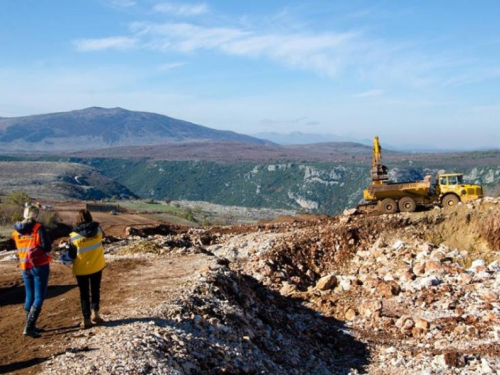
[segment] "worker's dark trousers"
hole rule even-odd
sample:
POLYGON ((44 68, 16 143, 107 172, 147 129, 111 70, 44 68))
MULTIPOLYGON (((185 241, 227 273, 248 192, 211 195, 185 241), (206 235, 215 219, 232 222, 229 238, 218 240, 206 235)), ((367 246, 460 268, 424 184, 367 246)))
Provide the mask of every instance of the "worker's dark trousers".
POLYGON ((100 287, 102 274, 102 270, 98 272, 90 275, 76 276, 80 292, 80 298, 83 317, 87 319, 91 317, 91 306, 93 311, 99 311, 100 293, 100 287))

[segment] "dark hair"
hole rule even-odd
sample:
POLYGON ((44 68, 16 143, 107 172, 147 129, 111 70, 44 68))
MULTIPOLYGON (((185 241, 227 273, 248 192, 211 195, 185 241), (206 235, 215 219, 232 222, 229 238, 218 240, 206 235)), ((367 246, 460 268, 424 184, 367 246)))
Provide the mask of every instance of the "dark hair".
POLYGON ((77 226, 85 223, 89 223, 93 221, 93 219, 91 213, 86 209, 82 209, 78 211, 78 213, 77 217, 75 221, 75 226, 77 226))

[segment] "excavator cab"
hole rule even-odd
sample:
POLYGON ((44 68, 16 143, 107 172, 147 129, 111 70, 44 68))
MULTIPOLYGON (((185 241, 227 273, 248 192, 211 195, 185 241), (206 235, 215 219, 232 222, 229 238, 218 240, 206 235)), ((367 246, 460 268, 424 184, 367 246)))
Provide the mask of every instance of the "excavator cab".
POLYGON ((371 172, 371 177, 372 181, 384 181, 389 179, 388 173, 388 169, 385 165, 381 164, 377 164, 377 165, 372 167, 371 172))

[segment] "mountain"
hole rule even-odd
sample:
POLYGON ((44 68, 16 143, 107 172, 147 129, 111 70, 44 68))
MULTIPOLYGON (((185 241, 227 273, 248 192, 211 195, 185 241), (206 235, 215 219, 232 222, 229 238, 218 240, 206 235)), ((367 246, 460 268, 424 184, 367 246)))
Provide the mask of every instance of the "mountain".
POLYGON ((70 199, 100 199, 112 197, 130 198, 137 196, 119 183, 108 178, 92 167, 77 163, 41 161, 30 161, 8 162, 0 161, 0 195, 7 194, 16 190, 22 190, 32 197, 38 199, 55 200, 59 201, 70 199))
MULTIPOLYGON (((362 139, 354 137, 344 136, 340 136, 333 134, 322 134, 295 132, 287 133, 265 132, 252 134, 252 136, 270 141, 280 145, 299 145, 312 144, 324 142, 342 142, 357 143, 369 146, 373 145, 373 139, 362 139)), ((435 153, 454 152, 477 151, 486 151, 499 148, 485 147, 457 147, 449 148, 437 147, 426 144, 389 144, 384 141, 384 150, 391 150, 399 152, 435 153)))
POLYGON ((0 149, 9 152, 49 152, 76 151, 121 146, 134 146, 157 145, 175 142, 214 141, 239 142, 257 144, 270 144, 271 142, 229 131, 221 131, 154 113, 130 111, 120 108, 105 108, 93 107, 87 109, 56 113, 13 118, 0 118, 0 149))
POLYGON ((262 132, 251 135, 261 139, 265 139, 281 145, 290 145, 309 144, 325 142, 353 142, 371 146, 374 142, 372 140, 364 139, 359 139, 351 137, 345 137, 332 134, 324 134, 304 133, 295 131, 290 133, 262 132))

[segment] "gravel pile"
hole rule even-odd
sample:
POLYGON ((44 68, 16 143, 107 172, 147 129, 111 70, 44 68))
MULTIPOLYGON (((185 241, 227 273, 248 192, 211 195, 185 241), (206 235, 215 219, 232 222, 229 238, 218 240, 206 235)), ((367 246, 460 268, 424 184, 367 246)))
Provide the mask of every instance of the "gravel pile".
POLYGON ((500 216, 499 200, 488 200, 450 210, 437 210, 425 213, 371 217, 354 215, 350 211, 343 216, 285 223, 187 230, 183 233, 135 235, 107 246, 107 256, 116 259, 127 256, 177 260, 201 253, 206 254, 206 264, 186 280, 170 298, 136 307, 133 312, 114 317, 121 323, 76 333, 71 351, 53 358, 45 367, 45 373, 164 374, 254 374, 258 373, 289 374, 408 373, 449 374, 494 373, 500 371, 500 249, 494 247, 498 240, 493 230, 484 230, 485 216, 495 223, 500 216), (453 246, 461 238, 463 247, 453 246))
POLYGON ((490 373, 500 370, 500 248, 487 248, 487 243, 496 244, 500 236, 497 231, 495 238, 481 238, 482 232, 491 235, 491 231, 481 229, 482 222, 476 223, 479 229, 473 231, 475 245, 482 244, 471 249, 451 248, 444 243, 431 243, 426 241, 430 231, 449 225, 459 230, 461 215, 471 222, 487 215, 489 222, 497 223, 500 216, 498 199, 460 208, 461 212, 444 212, 417 217, 406 215, 381 216, 374 218, 350 216, 327 219, 316 224, 298 228, 277 242, 272 250, 245 263, 243 272, 253 275, 264 284, 286 296, 303 299, 308 307, 344 322, 360 340, 371 343, 372 353, 370 371, 405 372, 490 373))

